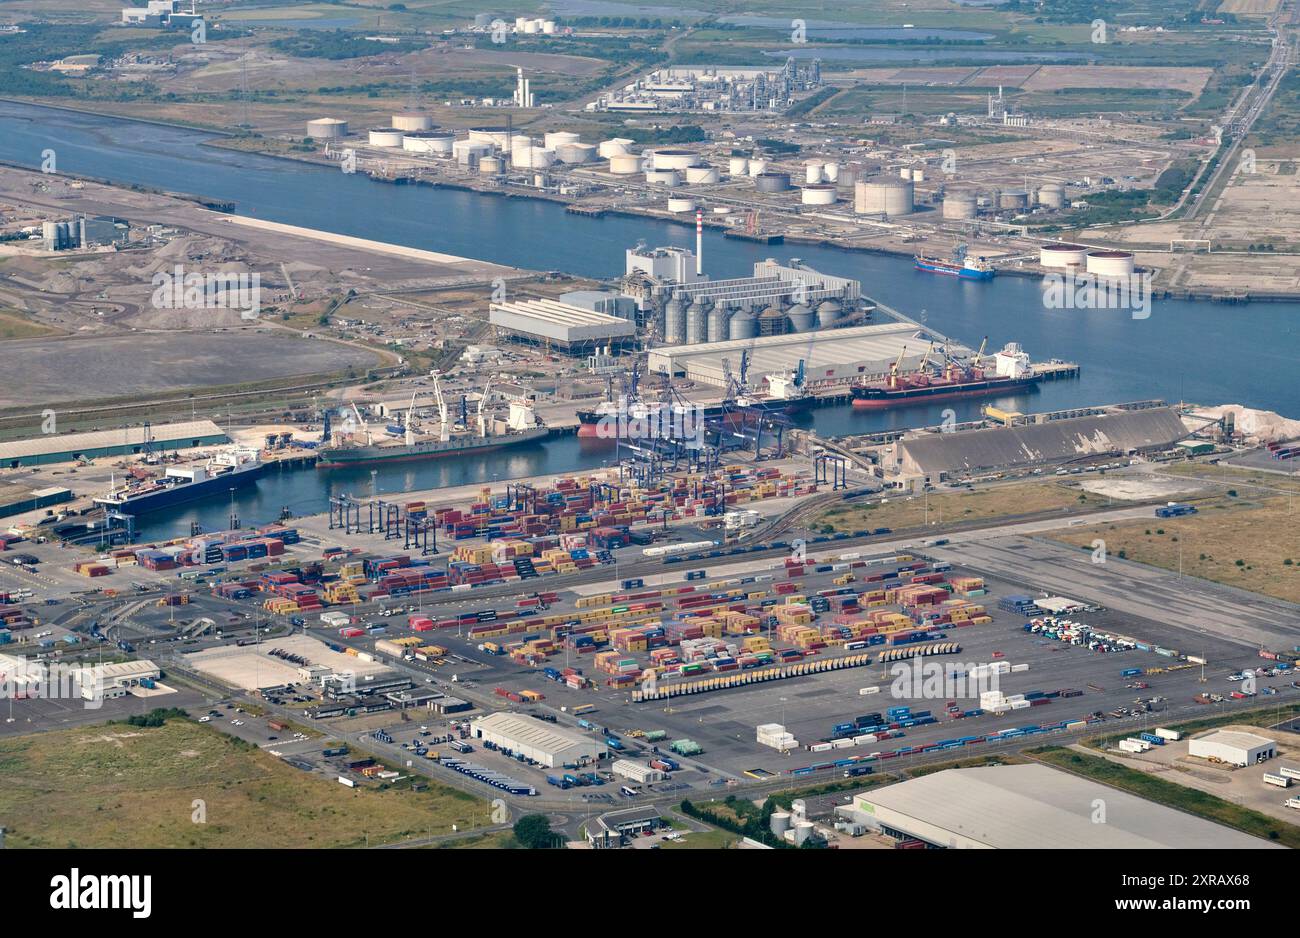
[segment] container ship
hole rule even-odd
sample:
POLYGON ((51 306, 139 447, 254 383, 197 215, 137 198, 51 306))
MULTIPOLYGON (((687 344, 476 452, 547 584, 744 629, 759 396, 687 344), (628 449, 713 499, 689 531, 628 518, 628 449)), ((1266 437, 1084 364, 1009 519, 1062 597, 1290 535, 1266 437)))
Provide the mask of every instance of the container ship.
POLYGON ((933 349, 933 343, 916 372, 901 376, 899 371, 906 349, 901 352, 885 382, 853 386, 852 391, 852 406, 859 409, 883 409, 964 397, 982 397, 1031 390, 1039 383, 1040 376, 1034 372, 1028 356, 1017 343, 1010 343, 994 356, 995 368, 992 374, 987 374, 981 365, 984 343, 968 366, 948 358, 941 372, 936 375, 927 368, 933 349))
POLYGON ((232 452, 217 454, 201 465, 167 467, 164 476, 131 481, 120 487, 114 487, 107 495, 93 499, 95 505, 129 514, 140 514, 211 495, 224 493, 230 489, 253 483, 261 473, 263 464, 257 451, 240 449, 232 452))
POLYGON ((739 419, 741 408, 751 411, 784 415, 800 412, 815 406, 817 399, 805 386, 803 361, 796 372, 766 375, 767 393, 752 394, 734 386, 720 403, 704 405, 686 403, 629 400, 625 397, 617 401, 605 401, 592 410, 577 411, 579 424, 578 437, 601 438, 627 437, 626 429, 614 430, 621 425, 625 428, 632 421, 649 421, 651 425, 667 427, 686 418, 711 420, 730 418, 739 419))
POLYGON ((401 435, 375 442, 354 404, 352 408, 361 426, 344 434, 330 434, 327 420, 326 443, 318 448, 317 468, 339 468, 402 461, 421 460, 483 452, 543 439, 549 436, 549 428, 535 415, 532 399, 509 399, 509 416, 504 422, 494 421, 496 427, 490 427, 481 409, 490 396, 486 388, 480 400, 476 430, 470 430, 468 418, 464 426, 454 431, 448 421, 446 405, 435 379, 435 389, 441 418, 440 433, 431 435, 417 434, 414 425, 415 400, 413 396, 402 426, 388 429, 401 435))
POLYGON ((963 244, 957 248, 950 259, 943 259, 919 255, 914 257, 915 268, 920 270, 967 279, 986 281, 994 278, 996 270, 984 257, 970 258, 967 254, 966 248, 963 244))

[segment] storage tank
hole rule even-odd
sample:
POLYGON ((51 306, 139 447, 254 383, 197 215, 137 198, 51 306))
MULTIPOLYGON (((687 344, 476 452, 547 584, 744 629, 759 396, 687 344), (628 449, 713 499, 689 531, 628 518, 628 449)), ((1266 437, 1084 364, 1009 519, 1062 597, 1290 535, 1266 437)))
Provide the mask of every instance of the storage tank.
POLYGON ((821 183, 824 179, 823 170, 823 163, 819 160, 810 160, 805 163, 805 182, 811 184, 821 183))
POLYGON ((803 821, 799 821, 794 824, 793 829, 795 846, 800 846, 808 840, 812 836, 814 827, 813 822, 803 821))
POLYGON ((977 218, 978 209, 976 193, 968 190, 946 190, 942 207, 943 219, 961 220, 977 218))
POLYGON ((530 166, 534 169, 543 169, 552 166, 556 161, 556 155, 554 151, 549 149, 534 147, 531 151, 530 157, 531 161, 530 166))
POLYGON ((914 211, 914 187, 911 181, 897 180, 887 176, 879 176, 860 182, 855 185, 855 202, 854 211, 859 214, 883 214, 889 217, 909 215, 914 211))
POLYGON ((645 176, 647 184, 667 187, 675 187, 681 184, 681 178, 678 172, 672 169, 651 169, 645 173, 645 176))
POLYGON ((666 304, 665 313, 665 342, 670 345, 679 345, 686 344, 687 326, 686 307, 681 295, 674 294, 666 304))
POLYGON ((546 35, 553 35, 557 33, 557 23, 553 20, 544 20, 541 25, 542 33, 546 35))
POLYGON ((598 156, 604 159, 608 159, 614 156, 628 153, 634 141, 624 138, 612 138, 599 143, 597 147, 598 156))
POLYGON ((1070 243, 1052 243, 1044 245, 1040 248, 1040 265, 1049 268, 1081 268, 1086 266, 1089 247, 1070 243))
POLYGON ((1049 209, 1060 209, 1064 207, 1065 201, 1065 196, 1063 187, 1056 184, 1048 184, 1041 187, 1038 192, 1038 200, 1040 204, 1049 209))
POLYGON ((348 121, 332 118, 319 118, 307 122, 307 136, 313 139, 338 139, 348 134, 348 121))
POLYGON ((56 246, 60 249, 66 249, 72 247, 70 227, 67 222, 62 221, 56 223, 56 246))
POLYGON ((998 203, 1000 209, 1007 210, 1024 210, 1028 208, 1029 204, 1029 196, 1027 191, 1015 189, 1001 191, 998 203))
POLYGON ((492 154, 493 148, 490 144, 468 140, 455 140, 452 149, 454 158, 460 163, 466 164, 476 162, 481 158, 492 154))
POLYGON ((790 177, 788 173, 782 172, 764 172, 754 176, 754 184, 757 191, 769 193, 786 191, 791 188, 790 177))
POLYGON ((827 205, 836 203, 838 195, 838 187, 832 183, 820 183, 816 184, 806 184, 801 187, 801 203, 805 205, 827 205))
POLYGON ((911 181, 915 183, 922 182, 925 180, 924 169, 913 169, 911 173, 911 181))
POLYGON ((711 343, 725 341, 728 337, 727 321, 730 311, 721 304, 717 304, 709 313, 707 319, 707 341, 711 343))
POLYGON ((810 307, 802 303, 798 303, 791 307, 787 314, 792 331, 800 333, 813 331, 816 325, 816 315, 810 307))
POLYGON ((858 179, 859 169, 857 166, 850 164, 839 168, 838 175, 836 182, 840 189, 851 194, 858 179))
POLYGON ((393 116, 392 121, 393 128, 405 131, 426 131, 434 129, 434 124, 430 116, 419 112, 403 112, 393 116))
POLYGON ((748 165, 748 169, 750 177, 756 177, 766 172, 768 168, 768 161, 759 159, 750 159, 748 165))
POLYGON ((1135 270, 1134 256, 1131 252, 1112 250, 1094 250, 1088 252, 1086 258, 1086 272, 1101 277, 1126 277, 1132 275, 1135 270))
POLYGON ((729 159, 728 170, 730 176, 744 176, 748 174, 748 167, 749 163, 748 159, 741 157, 733 157, 729 159))
MULTIPOLYGON (((508 146, 507 139, 511 134, 508 128, 501 126, 483 126, 485 127, 471 128, 468 132, 468 141, 476 143, 485 143, 504 150, 508 146)), ((518 137, 517 131, 513 136, 518 137)))
POLYGON ((728 324, 728 336, 730 340, 748 340, 756 338, 758 333, 757 322, 751 311, 742 308, 731 317, 728 324))
POLYGON ((436 131, 416 131, 404 133, 402 146, 404 151, 445 156, 451 155, 454 142, 454 137, 448 134, 436 131))
POLYGON ((596 157, 596 148, 594 144, 574 143, 566 143, 556 147, 555 152, 559 161, 566 164, 580 164, 594 161, 596 157))
POLYGON ((616 175, 632 175, 640 171, 640 158, 636 154, 622 153, 609 158, 609 172, 616 175))
POLYGON ((686 184, 715 184, 720 181, 719 172, 716 167, 705 165, 687 167, 684 172, 686 184))
POLYGON ((653 152, 653 168, 657 170, 682 170, 699 162, 699 156, 694 151, 679 149, 660 149, 653 152))
POLYGON ((401 130, 390 127, 385 128, 373 128, 368 131, 368 141, 371 146, 394 148, 402 147, 404 134, 401 130))
POLYGON ((899 168, 899 175, 901 179, 910 180, 912 179, 911 168, 905 166, 899 168))
POLYGON ((778 811, 772 814, 769 821, 771 832, 779 838, 783 836, 786 830, 790 829, 791 821, 791 817, 788 812, 778 811))
POLYGON ((824 180, 828 182, 838 182, 840 172, 840 168, 839 164, 832 162, 827 162, 822 166, 824 180))
POLYGON ((669 198, 667 201, 667 211, 675 213, 680 213, 691 212, 695 210, 695 200, 688 198, 669 198))
POLYGON ((550 149, 556 149, 561 145, 578 143, 580 140, 580 135, 572 132, 546 132, 543 139, 545 148, 550 149))
POLYGON ((704 301, 698 299, 689 306, 686 312, 686 344, 701 344, 706 342, 708 337, 707 333, 709 308, 704 301))
POLYGON ((479 164, 479 172, 484 175, 499 175, 505 171, 505 163, 502 158, 494 156, 480 157, 479 164))

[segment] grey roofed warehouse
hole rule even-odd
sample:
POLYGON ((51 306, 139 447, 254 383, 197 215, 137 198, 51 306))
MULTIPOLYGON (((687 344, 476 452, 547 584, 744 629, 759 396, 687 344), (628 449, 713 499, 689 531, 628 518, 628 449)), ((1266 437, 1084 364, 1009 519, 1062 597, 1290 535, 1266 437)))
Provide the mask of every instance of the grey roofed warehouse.
POLYGON ((1044 765, 1031 764, 950 769, 856 795, 852 806, 839 811, 896 836, 916 838, 941 847, 999 849, 1078 849, 1273 848, 1279 845, 1044 765), (1097 822, 1098 810, 1104 810, 1104 823, 1097 822))
POLYGON ((635 324, 628 320, 548 299, 528 299, 519 301, 490 304, 490 325, 513 338, 573 354, 587 354, 598 347, 617 346, 635 340, 635 324))
MULTIPOLYGON (((146 444, 146 427, 140 426, 120 429, 58 435, 45 435, 34 438, 0 443, 0 467, 11 468, 90 459, 102 456, 128 455, 144 452, 146 444)), ((148 445, 157 450, 175 450, 230 442, 223 430, 209 419, 168 424, 153 425, 148 432, 148 445)))
POLYGON ((475 721, 471 727, 472 736, 517 751, 547 767, 590 763, 600 758, 606 753, 606 747, 593 736, 542 722, 530 717, 508 713, 495 713, 475 721))

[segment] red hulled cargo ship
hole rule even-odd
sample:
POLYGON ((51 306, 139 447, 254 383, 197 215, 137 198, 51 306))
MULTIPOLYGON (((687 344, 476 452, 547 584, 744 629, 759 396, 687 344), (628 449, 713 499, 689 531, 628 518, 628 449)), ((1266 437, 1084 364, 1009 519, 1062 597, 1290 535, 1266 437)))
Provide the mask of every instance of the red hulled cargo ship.
POLYGON ((852 388, 852 405, 858 409, 883 409, 964 397, 981 397, 1032 390, 1041 378, 1033 370, 1028 357, 1017 343, 1011 343, 994 356, 995 366, 993 373, 989 375, 982 366, 983 344, 973 360, 967 365, 948 358, 942 370, 936 374, 927 369, 933 344, 916 371, 905 375, 899 374, 903 353, 894 364, 887 379, 880 383, 859 385, 852 388))

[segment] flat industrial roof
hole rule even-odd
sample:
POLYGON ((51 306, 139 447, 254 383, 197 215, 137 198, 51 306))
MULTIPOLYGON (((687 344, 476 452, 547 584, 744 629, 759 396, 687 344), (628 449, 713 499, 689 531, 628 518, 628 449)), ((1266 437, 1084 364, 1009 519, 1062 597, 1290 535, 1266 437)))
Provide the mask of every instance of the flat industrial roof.
MULTIPOLYGON (((0 443, 0 460, 21 459, 27 457, 93 450, 109 447, 145 445, 145 427, 139 426, 118 429, 59 435, 49 435, 0 443)), ((208 437, 225 437, 224 431, 211 420, 192 421, 150 426, 150 438, 155 444, 208 437)))
POLYGON ((1193 741, 1200 743, 1210 742, 1215 744, 1235 747, 1240 749, 1247 750, 1265 746, 1276 745, 1276 741, 1254 734, 1238 731, 1221 730, 1197 737, 1193 741))
POLYGON ((594 737, 556 726, 552 726, 532 718, 506 713, 494 713, 475 721, 474 726, 508 737, 513 740, 553 754, 559 754, 571 749, 600 750, 604 748, 594 737))
MULTIPOLYGON (((930 344, 931 338, 923 327, 904 322, 889 322, 869 325, 701 344, 659 347, 650 351, 650 370, 662 372, 669 368, 684 370, 689 375, 721 382, 723 378, 723 358, 729 359, 733 370, 738 367, 740 352, 749 351, 749 373, 754 376, 791 371, 803 360, 810 380, 816 380, 826 370, 865 365, 864 374, 884 374, 906 348, 901 371, 915 370, 930 344)), ((955 344, 949 348, 955 356, 969 354, 971 350, 955 344)))
POLYGON ((895 829, 942 844, 950 834, 956 844, 1000 849, 1203 848, 1269 848, 1277 845, 1197 817, 1041 764, 949 769, 857 795, 853 805, 895 829), (1098 800, 1105 808, 1105 823, 1095 822, 1098 800))
POLYGON ((630 336, 635 335, 635 324, 628 320, 550 299, 529 299, 520 301, 490 304, 490 319, 491 325, 517 332, 569 341, 630 336))

